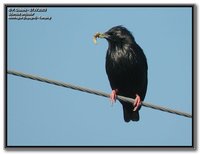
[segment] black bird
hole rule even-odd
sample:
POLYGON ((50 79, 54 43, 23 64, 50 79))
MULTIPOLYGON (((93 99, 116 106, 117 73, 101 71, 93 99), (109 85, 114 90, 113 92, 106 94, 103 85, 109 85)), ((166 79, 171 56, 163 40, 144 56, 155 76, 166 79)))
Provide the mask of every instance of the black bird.
POLYGON ((96 42, 96 38, 105 38, 108 42, 109 46, 108 46, 106 58, 106 71, 112 90, 110 97, 113 103, 116 101, 116 95, 120 95, 132 98, 136 100, 132 104, 120 101, 123 107, 124 117, 125 122, 134 121, 139 121, 139 110, 141 107, 141 101, 143 101, 146 95, 148 79, 147 78, 148 67, 146 57, 142 49, 136 42, 133 36, 129 30, 122 26, 116 26, 104 33, 96 33, 94 37, 94 41, 96 42))

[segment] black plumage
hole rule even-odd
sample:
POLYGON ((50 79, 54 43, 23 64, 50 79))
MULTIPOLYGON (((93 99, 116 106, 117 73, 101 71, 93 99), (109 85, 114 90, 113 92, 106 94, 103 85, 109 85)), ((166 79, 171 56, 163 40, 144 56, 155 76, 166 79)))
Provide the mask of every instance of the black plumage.
MULTIPOLYGON (((102 34, 98 33, 96 37, 105 38, 108 42, 108 48, 106 56, 106 71, 111 87, 117 94, 135 99, 138 94, 142 102, 145 98, 147 87, 147 75, 148 67, 146 57, 143 52, 142 48, 137 44, 133 36, 130 31, 128 31, 125 27, 121 26, 117 26, 112 28, 106 32, 102 34)), ((134 102, 132 104, 120 101, 123 107, 124 117, 125 122, 134 121, 139 121, 139 113, 140 105, 134 112, 134 102)))

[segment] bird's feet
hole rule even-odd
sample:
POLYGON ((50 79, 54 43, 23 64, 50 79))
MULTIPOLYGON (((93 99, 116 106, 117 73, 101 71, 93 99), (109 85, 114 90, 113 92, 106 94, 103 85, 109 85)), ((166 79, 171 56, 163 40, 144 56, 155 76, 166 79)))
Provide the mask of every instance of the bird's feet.
POLYGON ((116 102, 117 92, 118 94, 118 89, 115 89, 114 91, 113 89, 110 95, 110 99, 112 104, 116 102))
POLYGON ((141 99, 139 95, 137 94, 136 93, 136 97, 134 101, 134 107, 133 111, 134 111, 138 110, 141 105, 141 99))

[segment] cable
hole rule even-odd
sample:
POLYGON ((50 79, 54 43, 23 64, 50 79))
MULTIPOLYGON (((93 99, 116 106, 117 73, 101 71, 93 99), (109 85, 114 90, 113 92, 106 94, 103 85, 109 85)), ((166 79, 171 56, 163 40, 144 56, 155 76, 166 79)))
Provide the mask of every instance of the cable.
MULTIPOLYGON (((19 76, 24 78, 28 78, 34 80, 41 81, 39 82, 44 82, 55 85, 67 88, 72 88, 70 89, 78 90, 80 91, 105 97, 110 97, 110 94, 103 92, 91 89, 78 86, 67 83, 57 81, 53 80, 51 80, 41 77, 28 74, 12 70, 8 70, 7 73, 12 75, 19 76)), ((155 105, 146 102, 142 102, 142 106, 143 106, 154 109, 159 110, 166 112, 167 112, 178 115, 183 116, 190 118, 192 118, 192 115, 188 113, 183 112, 171 109, 168 108, 155 105)), ((134 99, 130 98, 129 98, 122 96, 117 95, 117 99, 120 100, 124 101, 128 103, 130 103, 134 102, 134 99)))

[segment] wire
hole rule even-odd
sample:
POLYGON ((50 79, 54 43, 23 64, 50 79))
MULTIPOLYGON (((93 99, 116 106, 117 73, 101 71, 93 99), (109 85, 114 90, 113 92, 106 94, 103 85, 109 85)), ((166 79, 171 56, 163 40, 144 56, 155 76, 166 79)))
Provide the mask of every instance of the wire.
MULTIPOLYGON (((70 89, 78 90, 80 91, 105 97, 110 97, 110 94, 103 92, 91 89, 78 86, 67 83, 57 81, 37 76, 24 73, 12 70, 8 70, 7 73, 12 75, 19 76, 24 78, 28 78, 34 80, 41 81, 39 82, 44 82, 55 85, 67 88, 72 88, 70 89)), ((179 111, 164 107, 156 105, 151 104, 146 102, 142 102, 142 106, 143 106, 154 109, 159 110, 170 113, 182 116, 189 117, 187 118, 192 118, 192 116, 191 114, 179 111)), ((122 96, 117 95, 117 99, 125 102, 130 103, 134 102, 134 99, 122 96)))

